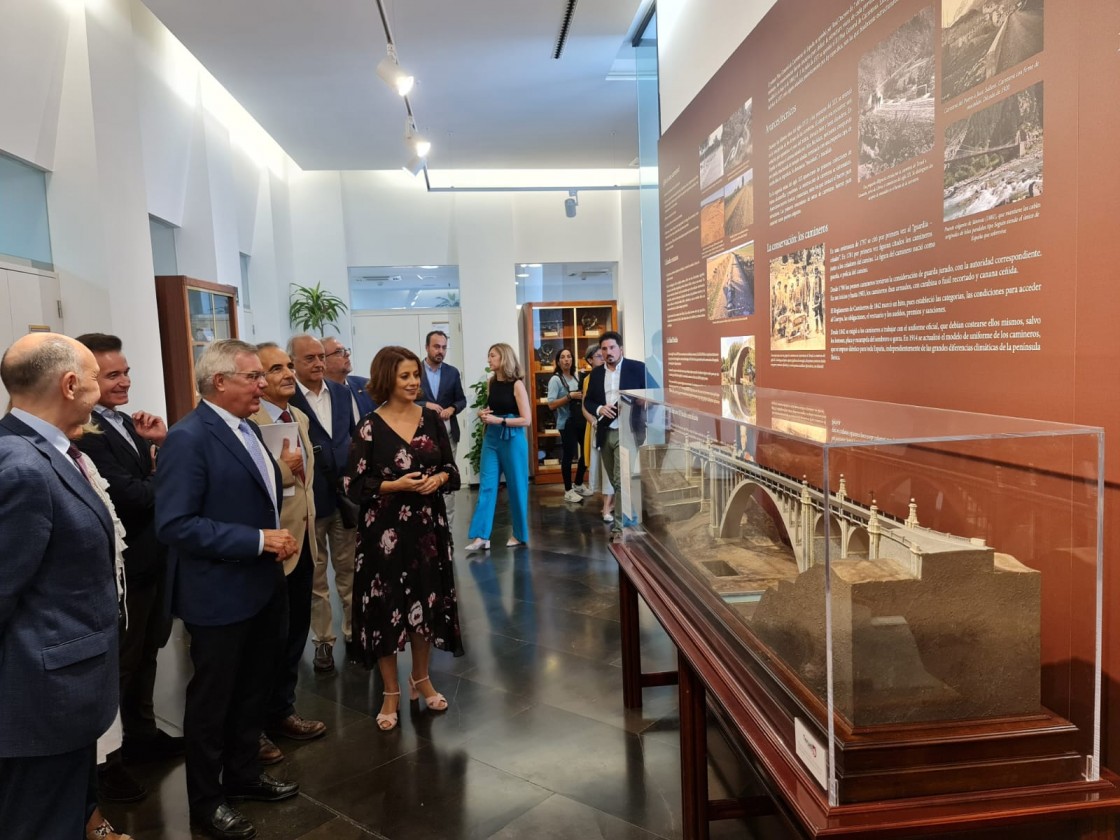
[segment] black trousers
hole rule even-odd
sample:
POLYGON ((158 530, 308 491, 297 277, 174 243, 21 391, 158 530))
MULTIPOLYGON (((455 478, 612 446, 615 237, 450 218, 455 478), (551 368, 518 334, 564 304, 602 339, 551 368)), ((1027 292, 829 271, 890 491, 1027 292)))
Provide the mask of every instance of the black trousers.
POLYGON ((165 575, 161 573, 152 578, 128 583, 126 598, 128 622, 127 627, 122 625, 120 639, 120 708, 123 733, 126 740, 141 740, 154 737, 157 731, 153 703, 158 653, 169 637, 172 624, 164 603, 165 575))
POLYGON ((315 534, 309 529, 297 565, 286 578, 287 598, 286 621, 286 646, 281 652, 276 680, 266 708, 265 717, 266 729, 276 725, 295 712, 295 692, 298 676, 298 669, 309 635, 314 564, 311 554, 311 542, 315 534))
POLYGON ((258 760, 259 736, 263 727, 266 701, 276 679, 276 668, 286 637, 287 588, 283 577, 278 572, 272 598, 260 612, 246 620, 223 626, 185 625, 191 636, 190 653, 195 672, 187 686, 184 719, 185 753, 188 799, 191 815, 204 818, 225 801, 222 784, 235 786, 255 781, 262 772, 258 760))
POLYGON ((96 791, 96 743, 65 754, 40 757, 0 758, 0 822, 4 836, 15 838, 57 838, 61 840, 79 840, 84 837, 87 822, 97 804, 96 791))
POLYGON ((586 467, 585 459, 581 449, 581 441, 584 429, 581 424, 574 423, 570 417, 560 432, 562 447, 561 469, 565 490, 569 490, 573 487, 571 468, 577 452, 579 456, 575 484, 583 484, 586 467))

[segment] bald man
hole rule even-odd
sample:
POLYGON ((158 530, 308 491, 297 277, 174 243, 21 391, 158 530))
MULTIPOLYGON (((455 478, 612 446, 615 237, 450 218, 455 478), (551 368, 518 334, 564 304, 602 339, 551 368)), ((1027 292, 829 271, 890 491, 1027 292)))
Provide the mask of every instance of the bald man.
POLYGON ((15 342, 0 359, 0 377, 11 398, 11 411, 0 420, 0 823, 6 836, 46 838, 83 837, 97 801, 91 782, 96 762, 96 740, 113 722, 118 704, 118 600, 114 575, 115 533, 109 510, 91 484, 92 468, 72 442, 81 435, 99 398, 98 365, 92 352, 71 338, 51 333, 34 333, 15 342))

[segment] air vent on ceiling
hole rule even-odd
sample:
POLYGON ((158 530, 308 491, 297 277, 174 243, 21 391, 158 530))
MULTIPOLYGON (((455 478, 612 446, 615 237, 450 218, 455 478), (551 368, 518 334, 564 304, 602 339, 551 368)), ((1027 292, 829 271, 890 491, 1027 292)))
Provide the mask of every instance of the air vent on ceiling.
POLYGON ((552 59, 559 59, 566 43, 570 30, 576 4, 579 0, 566 0, 565 7, 557 40, 552 55, 552 59))
POLYGON ((375 283, 394 282, 400 282, 403 278, 399 275, 363 275, 358 278, 359 282, 375 283))

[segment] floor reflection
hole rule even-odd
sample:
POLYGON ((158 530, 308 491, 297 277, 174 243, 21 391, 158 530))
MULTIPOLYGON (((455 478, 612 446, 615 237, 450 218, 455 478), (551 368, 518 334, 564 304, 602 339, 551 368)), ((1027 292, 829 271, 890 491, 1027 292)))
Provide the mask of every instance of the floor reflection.
MULTIPOLYGON (((608 551, 607 532, 595 498, 577 506, 563 503, 561 487, 532 488, 530 500, 530 547, 463 554, 474 494, 460 492, 455 531, 457 576, 466 655, 457 659, 434 650, 430 669, 434 683, 451 701, 446 713, 431 713, 415 702, 401 706, 401 726, 389 734, 378 731, 372 719, 381 704, 380 678, 336 656, 337 673, 323 677, 312 670, 310 645, 302 662, 297 707, 302 715, 327 721, 328 736, 312 742, 279 741, 286 760, 270 769, 276 776, 300 781, 301 796, 279 804, 244 803, 263 840, 353 840, 376 837, 398 840, 453 840, 457 838, 609 838, 613 840, 680 837, 679 755, 675 688, 646 689, 641 712, 622 709, 616 566, 608 551)), ((139 840, 190 838, 182 762, 138 766, 135 773, 152 793, 137 805, 107 805, 104 810, 116 826, 139 840)), ((161 655, 155 706, 167 729, 179 732, 190 666, 185 635, 179 624, 161 655)), ((648 611, 642 622, 643 656, 649 671, 674 667, 674 650, 648 611)), ((745 823, 713 823, 712 837, 753 837, 745 823)), ((740 786, 713 772, 712 795, 740 786)), ((411 665, 407 652, 398 664, 403 675, 411 665)), ((509 522, 498 521, 494 531, 504 533, 509 522)))

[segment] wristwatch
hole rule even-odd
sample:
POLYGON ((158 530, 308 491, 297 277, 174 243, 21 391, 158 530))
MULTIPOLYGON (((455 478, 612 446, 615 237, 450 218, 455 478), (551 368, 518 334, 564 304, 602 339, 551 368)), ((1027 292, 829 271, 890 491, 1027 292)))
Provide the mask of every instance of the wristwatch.
POLYGON ((503 417, 502 420, 501 424, 503 427, 507 426, 507 418, 503 417))

